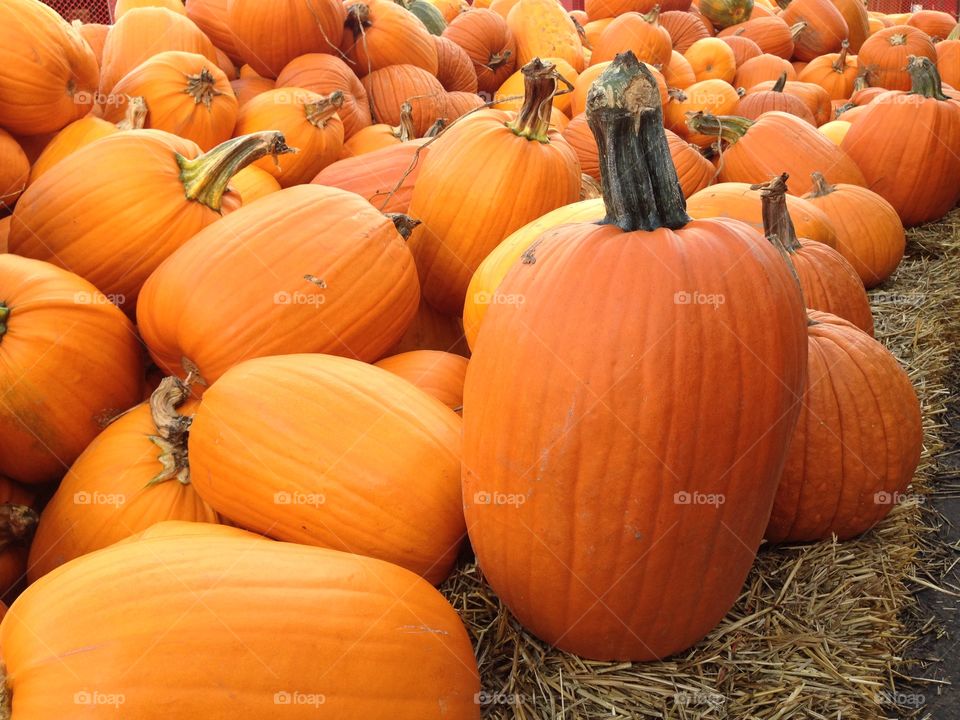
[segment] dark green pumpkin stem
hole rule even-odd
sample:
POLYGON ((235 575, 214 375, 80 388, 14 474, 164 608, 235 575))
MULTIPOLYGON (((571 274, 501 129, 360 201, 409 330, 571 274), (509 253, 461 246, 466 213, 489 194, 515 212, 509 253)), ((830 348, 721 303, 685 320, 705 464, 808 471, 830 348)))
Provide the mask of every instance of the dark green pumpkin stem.
POLYGON ((820 198, 828 195, 836 190, 836 188, 828 183, 822 173, 815 171, 811 175, 814 185, 813 189, 806 197, 820 198))
POLYGON ((909 94, 918 94, 925 97, 945 101, 950 100, 942 91, 941 78, 934 64, 928 57, 908 56, 907 71, 911 75, 912 86, 909 94))
POLYGON ((699 111, 687 115, 687 126, 696 133, 712 137, 716 137, 729 144, 733 144, 740 140, 755 122, 741 116, 717 116, 699 111))
POLYGON ((287 146, 283 134, 276 131, 263 131, 228 140, 207 152, 194 159, 188 159, 179 154, 175 156, 181 170, 180 178, 183 183, 186 198, 199 202, 218 212, 221 208, 222 198, 227 189, 230 179, 244 167, 267 155, 277 156, 282 154, 293 153, 297 150, 287 146))
POLYGON ((836 60, 832 65, 834 71, 843 74, 846 68, 846 61, 849 49, 849 43, 846 39, 842 41, 840 52, 836 60))
POLYGON ((305 104, 304 108, 307 120, 313 125, 317 127, 321 127, 325 126, 328 120, 342 107, 344 99, 343 91, 337 90, 328 95, 320 95, 318 100, 305 104))
POLYGON ((10 307, 4 302, 0 301, 0 342, 7 331, 7 324, 10 313, 10 307))
POLYGON ((215 97, 224 93, 216 88, 216 80, 210 71, 204 66, 197 75, 187 75, 187 86, 184 92, 190 95, 194 99, 195 105, 203 104, 209 110, 215 97))
POLYGON ((774 84, 771 89, 772 91, 777 92, 783 92, 787 81, 787 73, 783 72, 774 84))
POLYGON ((32 537, 39 520, 38 513, 28 506, 14 503, 2 503, 0 507, 0 552, 12 545, 27 545, 32 537))
POLYGON ((515 119, 506 124, 515 134, 528 139, 547 143, 554 96, 557 92, 557 86, 559 75, 552 63, 542 61, 538 58, 534 58, 521 68, 524 79, 524 99, 515 119))
POLYGON ((148 437, 161 451, 158 460, 162 469, 148 484, 148 487, 173 479, 184 485, 189 484, 189 466, 187 452, 187 438, 192 422, 192 417, 180 415, 177 409, 190 395, 190 378, 185 382, 176 377, 169 376, 164 378, 151 396, 149 402, 156 433, 148 437))
POLYGON ((690 221, 663 126, 663 116, 658 87, 649 70, 629 51, 617 56, 592 85, 586 100, 586 118, 597 142, 606 216, 601 223, 615 225, 627 232, 642 230, 651 231, 663 227, 676 229, 684 226, 690 221))

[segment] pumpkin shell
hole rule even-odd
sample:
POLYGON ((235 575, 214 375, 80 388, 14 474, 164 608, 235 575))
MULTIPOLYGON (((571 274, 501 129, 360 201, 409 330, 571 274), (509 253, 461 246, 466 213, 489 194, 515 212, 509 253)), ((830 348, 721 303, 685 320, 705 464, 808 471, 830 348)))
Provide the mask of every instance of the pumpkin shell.
POLYGON ((917 28, 904 25, 897 25, 882 29, 869 37, 863 44, 858 55, 858 63, 860 67, 869 69, 870 84, 892 90, 910 91, 911 87, 911 79, 906 69, 908 56, 928 57, 934 64, 937 59, 936 49, 928 36, 917 28))
POLYGON ((445 89, 431 73, 412 65, 400 64, 376 70, 362 78, 363 85, 367 92, 375 122, 396 126, 400 124, 401 106, 405 101, 411 103, 415 130, 418 137, 424 135, 437 118, 441 117, 445 109, 445 89))
POLYGON ((0 127, 0 210, 12 208, 27 185, 30 174, 30 163, 20 144, 8 133, 0 127))
POLYGON ((477 75, 470 57, 465 50, 448 38, 442 37, 434 37, 433 40, 437 49, 438 65, 437 78, 448 92, 461 92, 476 93, 478 90, 477 75))
POLYGON ((229 24, 228 8, 229 0, 186 0, 185 7, 187 16, 208 36, 215 46, 223 51, 237 65, 243 64, 238 47, 238 41, 229 24))
POLYGON ((410 382, 420 389, 444 403, 447 407, 459 411, 463 401, 463 388, 468 362, 466 358, 460 355, 447 352, 427 350, 407 352, 387 357, 377 362, 376 366, 410 382))
POLYGON ((503 17, 489 9, 473 9, 468 12, 458 15, 443 32, 443 37, 451 40, 462 48, 471 59, 477 76, 478 90, 492 95, 515 70, 517 66, 516 42, 512 32, 503 17))
POLYGON ((115 124, 91 115, 75 121, 71 123, 58 132, 44 148, 32 166, 29 181, 31 185, 63 159, 83 147, 97 140, 119 132, 115 124))
POLYGON ((398 64, 407 64, 422 68, 432 74, 437 75, 438 63, 437 49, 432 37, 422 22, 406 8, 392 0, 364 0, 347 3, 347 19, 341 42, 341 49, 358 76, 362 77, 375 70, 398 64))

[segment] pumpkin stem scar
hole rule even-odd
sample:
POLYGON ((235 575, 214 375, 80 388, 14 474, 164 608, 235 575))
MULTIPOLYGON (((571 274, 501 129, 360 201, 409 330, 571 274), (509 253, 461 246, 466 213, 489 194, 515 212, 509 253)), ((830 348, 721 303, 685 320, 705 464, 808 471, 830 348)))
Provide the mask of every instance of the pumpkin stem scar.
POLYGON ((616 225, 627 233, 639 230, 651 231, 664 227, 675 229, 683 227, 690 221, 663 127, 663 116, 658 86, 650 71, 629 51, 618 55, 597 79, 587 95, 586 106, 587 121, 598 143, 603 197, 607 213, 602 223, 616 225))
POLYGON ((152 419, 157 432, 148 438, 162 451, 158 457, 162 469, 146 486, 149 487, 175 478, 181 484, 186 485, 190 483, 187 449, 187 439, 192 421, 192 417, 182 415, 176 410, 190 394, 190 376, 186 383, 173 375, 164 378, 151 396, 150 405, 152 419))
POLYGON ((407 215, 400 213, 384 213, 393 223, 401 237, 405 240, 408 240, 414 229, 421 224, 421 221, 414 219, 407 215))
POLYGON ((553 105, 553 98, 557 93, 557 84, 560 79, 569 86, 568 82, 561 77, 552 63, 542 61, 538 58, 534 58, 521 68, 524 79, 524 99, 515 119, 505 124, 517 135, 532 140, 544 143, 549 142, 548 133, 553 105))
POLYGON ((269 154, 275 158, 282 154, 294 153, 297 149, 286 146, 283 134, 276 131, 261 131, 229 140, 194 159, 188 159, 178 153, 174 156, 180 169, 180 178, 183 184, 186 198, 197 201, 218 212, 221 208, 222 196, 226 192, 230 179, 244 167, 269 154))
POLYGON ((187 85, 183 92, 189 95, 193 98, 195 105, 203 104, 206 109, 211 109, 214 97, 224 94, 223 92, 217 89, 215 84, 216 80, 208 68, 203 67, 199 73, 195 75, 186 75, 187 85))

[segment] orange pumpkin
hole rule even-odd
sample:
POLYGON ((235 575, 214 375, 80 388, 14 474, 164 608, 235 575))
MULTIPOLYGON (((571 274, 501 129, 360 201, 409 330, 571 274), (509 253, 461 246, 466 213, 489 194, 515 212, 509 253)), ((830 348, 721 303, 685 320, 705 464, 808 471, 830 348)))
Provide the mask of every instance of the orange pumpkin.
MULTIPOLYGON (((182 243, 238 205, 238 199, 226 191, 230 177, 242 167, 271 152, 288 151, 280 133, 272 132, 233 139, 202 155, 196 144, 158 130, 133 130, 108 136, 71 154, 31 185, 21 198, 13 217, 10 239, 11 252, 52 262, 76 272, 96 285, 129 314, 133 314, 139 289, 150 273, 182 243), (112 168, 109 174, 94 172, 95 168, 112 168)), ((133 10, 126 17, 141 11, 133 10)))
POLYGON ((415 313, 419 296, 413 259, 392 221, 355 194, 318 185, 304 185, 285 189, 240 209, 196 235, 158 268, 145 283, 137 314, 139 329, 156 363, 165 373, 186 377, 191 368, 209 384, 245 358, 296 352, 332 353, 373 363, 399 341, 415 313))
POLYGON ((478 89, 477 74, 470 56, 458 45, 448 38, 437 36, 432 36, 437 50, 438 64, 437 78, 448 92, 463 92, 476 93, 478 89))
POLYGON ((97 61, 98 67, 102 61, 102 54, 107 35, 111 26, 109 25, 93 23, 81 23, 76 19, 72 24, 77 31, 89 45, 97 61))
POLYGON ((791 28, 779 15, 754 19, 726 28, 720 32, 718 36, 741 36, 754 41, 764 54, 771 54, 788 60, 792 57, 795 47, 794 36, 802 27, 791 28))
POLYGON ((672 50, 672 43, 668 31, 660 25, 657 8, 646 14, 631 12, 618 16, 604 30, 594 47, 591 57, 591 64, 613 60, 616 55, 627 50, 632 51, 640 61, 653 65, 661 66, 669 62, 672 50))
POLYGON ((447 352, 428 350, 418 350, 390 356, 377 362, 376 366, 408 381, 454 410, 459 411, 462 406, 464 381, 468 364, 467 359, 463 356, 447 352))
POLYGON ((790 114, 774 111, 762 115, 755 121, 733 116, 721 118, 701 114, 691 117, 688 121, 695 132, 721 137, 726 144, 719 170, 719 179, 723 182, 762 182, 785 171, 794 179, 791 193, 801 195, 812 189, 811 172, 821 172, 832 182, 866 185, 866 180, 855 162, 842 150, 829 141, 807 122, 790 114))
POLYGON ((705 148, 718 140, 716 135, 704 135, 693 132, 687 124, 688 113, 703 112, 714 114, 728 114, 734 111, 739 102, 739 96, 732 86, 722 80, 705 80, 694 84, 680 92, 671 92, 669 102, 664 108, 664 116, 666 127, 688 141, 705 148))
POLYGON ((850 97, 853 92, 856 79, 858 75, 858 63, 856 57, 847 56, 849 44, 845 42, 839 53, 827 54, 812 60, 798 75, 798 81, 816 84, 823 88, 831 99, 844 100, 850 97))
POLYGON ((261 76, 275 78, 282 69, 295 58, 305 54, 319 52, 337 55, 346 17, 346 7, 340 0, 278 0, 266 3, 261 0, 229 0, 227 22, 237 38, 237 47, 242 59, 261 76))
POLYGON ((858 65, 869 72, 868 77, 871 85, 879 86, 891 90, 911 90, 911 78, 906 69, 908 56, 926 57, 934 63, 937 59, 936 49, 928 36, 919 28, 903 25, 885 28, 870 36, 864 43, 858 55, 858 65))
POLYGON ((580 185, 580 168, 572 148, 548 127, 550 110, 557 83, 554 66, 534 61, 525 66, 526 85, 524 105, 518 113, 491 109, 476 112, 447 129, 434 143, 416 184, 410 206, 410 214, 423 223, 413 230, 409 245, 416 260, 423 295, 433 307, 449 315, 460 315, 471 275, 485 255, 515 229, 553 208, 578 200, 580 185), (450 197, 472 197, 470 204, 450 203, 450 197), (513 172, 516 167, 525 168, 521 176, 513 172))
POLYGON ((470 353, 464 334, 464 329, 460 317, 444 315, 435 310, 422 297, 417 311, 405 334, 398 344, 389 353, 396 354, 417 350, 437 350, 454 353, 467 357, 470 353))
POLYGON ((37 135, 56 131, 87 114, 93 105, 98 79, 97 61, 91 48, 73 26, 67 23, 51 8, 37 0, 10 0, 0 5, 0 76, 0 127, 14 133, 37 135))
POLYGON ((869 26, 869 19, 865 4, 859 0, 830 0, 834 7, 839 11, 847 26, 847 33, 846 38, 849 44, 850 52, 855 55, 859 52, 863 43, 870 33, 869 26))
POLYGON ((216 49, 204 33, 187 17, 164 8, 152 7, 141 7, 129 11, 112 26, 105 43, 100 78, 100 104, 110 105, 115 86, 121 79, 144 62, 159 53, 167 51, 178 51, 202 55, 215 66, 217 61, 216 49))
MULTIPOLYGON (((826 90, 817 84, 798 81, 787 80, 783 86, 783 92, 800 100, 812 115, 816 126, 826 123, 833 118, 832 102, 826 90)), ((747 91, 747 95, 754 93, 763 92, 772 89, 775 83, 771 81, 766 81, 754 85, 747 91)))
POLYGON ((956 88, 960 87, 960 22, 947 38, 947 39, 936 44, 937 59, 936 64, 938 71, 944 82, 956 88))
POLYGON ((696 78, 693 69, 684 56, 674 50, 671 54, 671 60, 663 69, 662 75, 668 88, 672 88, 683 90, 696 82, 696 78))
MULTIPOLYGON (((667 31, 671 38, 673 50, 683 54, 696 42, 711 36, 702 22, 695 16, 688 12, 670 11, 661 13, 659 18, 661 26, 667 31)), ((651 8, 638 11, 646 12, 651 8)))
POLYGON ((173 520, 218 523, 217 514, 198 496, 191 485, 186 442, 195 403, 185 403, 190 390, 176 378, 165 378, 148 403, 142 403, 117 419, 98 435, 73 464, 44 510, 30 552, 28 578, 33 582, 68 561, 112 544, 162 521, 173 520))
POLYGON ((629 12, 648 13, 654 6, 658 4, 656 0, 585 0, 584 9, 589 18, 594 20, 617 17, 629 12))
POLYGON ((359 77, 391 65, 406 64, 421 68, 435 76, 439 67, 436 45, 423 23, 409 11, 392 0, 357 0, 346 4, 346 21, 340 48, 359 77))
POLYGON ((919 29, 928 35, 933 43, 938 43, 947 38, 958 24, 954 16, 946 12, 934 10, 921 10, 910 15, 905 24, 919 29))
POLYGON ((717 79, 732 83, 736 74, 736 59, 732 48, 720 39, 711 37, 699 40, 692 45, 684 54, 685 58, 689 61, 698 81, 710 79, 717 79))
POLYGON ((221 49, 236 65, 242 64, 241 54, 238 47, 238 41, 229 24, 228 6, 230 0, 186 0, 185 7, 187 16, 207 35, 217 48, 221 49))
POLYGON ((192 481, 200 495, 218 511, 242 527, 286 541, 343 550, 386 560, 416 572, 437 585, 453 567, 465 531, 460 490, 460 419, 440 401, 386 370, 346 358, 315 354, 256 358, 233 367, 208 389, 190 427, 189 447, 192 481), (249 432, 264 422, 286 423, 295 416, 297 426, 282 434, 259 434, 252 443, 249 432), (393 450, 388 456, 372 451, 387 442, 393 450), (423 523, 423 512, 430 512, 431 523, 423 523), (356 513, 363 511, 364 522, 356 523, 356 513))
POLYGON ((236 79, 231 81, 231 87, 238 101, 238 106, 241 107, 258 95, 264 92, 275 89, 276 85, 275 81, 257 76, 236 79))
MULTIPOLYGON (((759 90, 753 89, 741 98, 737 108, 737 114, 750 120, 756 120, 766 112, 777 111, 784 112, 798 117, 814 126, 817 124, 812 114, 803 101, 792 95, 784 92, 787 74, 783 73, 780 78, 768 89, 759 90)), ((767 87, 767 82, 754 88, 767 87)))
POLYGON ((139 402, 143 374, 141 352, 133 325, 88 281, 49 264, 11 254, 0 255, 0 285, 5 289, 0 308, 0 351, 3 387, 8 388, 0 415, 0 474, 20 482, 39 483, 58 479, 100 430, 100 423, 139 402))
POLYGON ((341 159, 359 156, 412 140, 416 137, 417 133, 413 123, 412 106, 408 103, 404 103, 401 107, 398 126, 394 126, 384 123, 380 123, 363 128, 344 143, 340 155, 341 159))
POLYGON ((346 553, 240 536, 235 529, 212 527, 203 533, 150 530, 145 538, 119 544, 72 562, 27 589, 4 619, 0 632, 4 653, 4 681, 9 689, 0 712, 10 716, 10 694, 16 693, 14 716, 43 720, 106 712, 144 720, 157 720, 170 715, 170 704, 189 717, 214 719, 232 713, 240 700, 227 688, 242 687, 245 718, 308 717, 312 714, 398 720, 450 717, 465 720, 479 720, 479 682, 469 637, 455 611, 434 588, 417 576, 391 564, 346 553), (129 673, 134 658, 148 668, 134 688, 129 686, 129 673), (376 658, 377 672, 370 672, 371 658, 376 658), (104 602, 105 587, 110 587, 110 602, 104 602), (156 702, 161 693, 168 703, 156 702))
POLYGON ((796 72, 791 63, 777 56, 769 54, 763 54, 756 57, 749 59, 737 68, 734 85, 741 88, 748 89, 752 88, 760 83, 770 81, 776 81, 781 75, 786 74, 786 80, 796 79, 796 72))
POLYGON ((406 213, 409 209, 413 188, 431 148, 422 146, 425 140, 416 140, 395 144, 354 157, 342 159, 326 167, 313 179, 312 183, 351 191, 366 199, 375 207, 385 213, 406 213))
POLYGON ((362 82, 367 92, 374 120, 380 124, 399 125, 402 105, 406 103, 410 103, 416 136, 422 136, 445 110, 445 90, 436 77, 421 68, 412 65, 402 64, 376 70, 362 78, 362 82))
POLYGON ((762 51, 757 43, 745 36, 731 35, 718 38, 729 45, 734 52, 735 62, 735 66, 738 71, 742 65, 752 58, 762 55, 762 51))
POLYGON ((145 100, 148 110, 146 127, 166 131, 197 143, 202 150, 208 150, 231 137, 237 119, 238 103, 226 75, 202 55, 175 51, 169 51, 156 54, 132 70, 115 85, 112 96, 116 101, 104 106, 104 118, 112 122, 120 121, 126 112, 127 98, 137 96, 145 100))
POLYGON ((257 166, 273 175, 283 188, 309 182, 318 172, 338 158, 343 146, 344 130, 337 112, 343 101, 343 95, 339 90, 325 96, 297 88, 283 88, 263 93, 254 98, 241 109, 237 119, 236 134, 245 135, 270 130, 279 131, 298 152, 280 157, 264 157, 256 162, 257 166))
POLYGON ((515 70, 517 57, 516 44, 513 34, 503 17, 489 9, 474 9, 456 17, 443 32, 443 36, 460 46, 470 58, 477 76, 478 90, 491 96, 515 70))
POLYGON ((801 61, 810 61, 822 55, 840 51, 842 42, 848 38, 847 24, 843 16, 830 0, 792 0, 780 15, 781 19, 792 27, 803 25, 794 37, 795 45, 793 57, 801 61))
POLYGON ((11 216, 0 218, 0 254, 4 254, 8 252, 8 244, 10 228, 12 219, 11 216))
POLYGON ((343 102, 337 112, 343 124, 345 138, 349 138, 372 123, 369 102, 363 85, 346 63, 338 57, 332 55, 319 53, 311 53, 296 58, 284 67, 277 76, 276 87, 301 88, 317 94, 328 95, 337 91, 341 91, 343 102))
POLYGON ((511 30, 516 41, 518 66, 525 64, 536 58, 557 58, 569 63, 577 73, 584 69, 583 47, 575 24, 566 11, 556 0, 518 0, 506 17, 507 23, 511 30))
POLYGON ((20 144, 8 133, 0 127, 0 211, 11 210, 27 185, 30 174, 30 163, 20 144))
POLYGON ((280 190, 281 186, 272 174, 254 165, 248 165, 230 179, 230 190, 240 196, 242 204, 247 205, 260 198, 280 190))
POLYGON ((561 132, 562 136, 574 151, 580 164, 581 171, 598 182, 601 180, 600 173, 598 150, 596 140, 587 122, 585 114, 581 112, 573 117, 570 123, 561 132))
MULTIPOLYGON (((469 92, 450 92, 445 95, 444 110, 442 116, 438 121, 445 120, 447 124, 472 111, 481 108, 485 104, 482 98, 475 93, 469 92)), ((551 115, 551 122, 557 119, 558 111, 551 115)), ((431 137, 431 132, 429 129, 426 136, 431 137)), ((559 117, 564 117, 561 113, 559 117)))

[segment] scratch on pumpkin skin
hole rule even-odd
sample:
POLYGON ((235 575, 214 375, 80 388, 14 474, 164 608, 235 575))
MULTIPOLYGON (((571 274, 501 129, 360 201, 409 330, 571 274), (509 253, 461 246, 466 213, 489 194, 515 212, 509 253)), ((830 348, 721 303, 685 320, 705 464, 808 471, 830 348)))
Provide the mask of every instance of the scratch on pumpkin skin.
POLYGON ((402 631, 408 633, 422 633, 420 632, 442 635, 449 635, 449 633, 445 630, 433 628, 425 625, 406 625, 399 628, 402 631))

